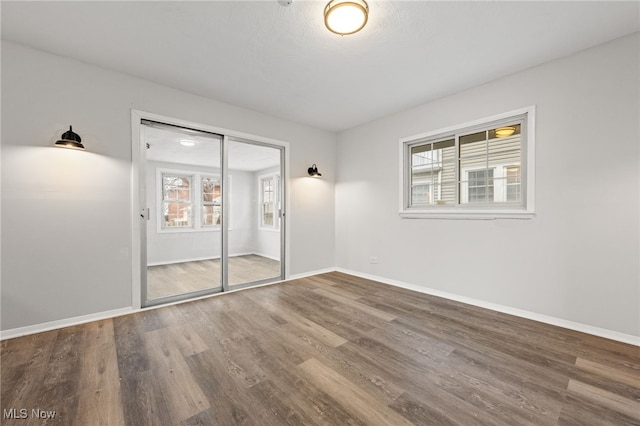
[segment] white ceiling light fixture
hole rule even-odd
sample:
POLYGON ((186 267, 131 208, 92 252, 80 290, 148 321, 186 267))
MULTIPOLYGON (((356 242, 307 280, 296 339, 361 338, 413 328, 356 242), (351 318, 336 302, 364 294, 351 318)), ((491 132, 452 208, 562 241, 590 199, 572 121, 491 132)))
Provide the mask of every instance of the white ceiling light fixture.
POLYGON ((324 19, 326 27, 332 32, 341 35, 346 35, 353 34, 361 30, 367 24, 369 9, 367 3, 363 0, 332 0, 326 6, 324 12, 324 19))
POLYGON ((515 132, 515 127, 511 126, 507 126, 503 127, 500 127, 496 129, 495 128, 495 133, 496 137, 501 138, 507 137, 513 135, 515 132))
POLYGON ((180 139, 179 142, 182 146, 188 147, 192 147, 196 145, 196 142, 192 140, 188 139, 180 139))

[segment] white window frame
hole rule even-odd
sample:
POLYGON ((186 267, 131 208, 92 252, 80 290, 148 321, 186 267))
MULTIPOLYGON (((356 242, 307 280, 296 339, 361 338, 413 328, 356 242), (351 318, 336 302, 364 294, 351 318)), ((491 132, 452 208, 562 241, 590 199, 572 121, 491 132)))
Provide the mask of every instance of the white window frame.
MULTIPOLYGON (((194 228, 196 219, 194 212, 194 193, 195 179, 193 174, 189 172, 163 169, 163 170, 158 169, 157 176, 157 186, 159 190, 158 200, 157 217, 158 229, 162 232, 168 232, 187 231, 194 228), (191 211, 190 216, 190 226, 178 226, 174 227, 168 226, 164 226, 164 206, 165 202, 164 195, 165 191, 164 184, 164 180, 165 176, 169 176, 181 178, 185 178, 189 180, 189 206, 191 211)), ((170 203, 172 201, 166 201, 170 203)))
POLYGON ((512 168, 518 168, 518 176, 520 181, 519 192, 519 198, 522 199, 522 190, 521 186, 522 180, 522 174, 521 176, 522 167, 519 165, 511 164, 501 166, 504 179, 503 181, 504 199, 508 202, 507 197, 508 199, 508 192, 509 184, 508 180, 509 178, 507 169, 512 168))
MULTIPOLYGON (((400 186, 399 190, 400 198, 399 214, 401 218, 465 219, 500 219, 505 218, 530 219, 535 216, 535 105, 524 108, 465 123, 400 139, 399 144, 399 158, 400 186), (460 198, 456 199, 456 204, 415 206, 411 206, 411 147, 417 144, 449 138, 456 138, 456 150, 457 148, 457 139, 460 135, 495 127, 512 121, 521 118, 521 161, 520 165, 521 193, 521 203, 500 203, 477 205, 473 203, 460 203, 460 198)), ((456 163, 456 180, 460 182, 463 171, 459 169, 456 163)), ((509 166, 513 164, 505 164, 498 167, 509 166)))
MULTIPOLYGON (((460 176, 464 176, 464 181, 467 181, 467 186, 466 191, 463 191, 458 195, 461 200, 461 204, 467 205, 471 204, 476 206, 483 203, 474 202, 472 203, 469 200, 470 185, 469 184, 469 173, 482 171, 486 171, 490 170, 493 172, 493 176, 490 178, 494 181, 492 186, 493 188, 493 194, 494 200, 489 201, 492 203, 495 201, 496 196, 495 175, 496 167, 484 168, 479 168, 474 166, 473 168, 463 168, 461 171, 460 176)), ((487 184, 487 191, 489 186, 487 184)))
MULTIPOLYGON (((190 170, 163 168, 156 168, 156 190, 158 195, 156 205, 156 230, 158 234, 177 233, 204 232, 221 232, 221 225, 203 225, 202 216, 203 197, 202 190, 202 177, 213 177, 220 178, 220 174, 190 170), (191 180, 191 206, 192 222, 190 227, 163 227, 163 220, 163 175, 172 175, 184 177, 189 177, 191 180)), ((227 177, 227 188, 231 193, 231 176, 227 177)), ((231 213, 232 203, 231 194, 228 194, 229 211, 231 213)), ((231 223, 229 223, 229 230, 232 230, 231 223)), ((233 216, 229 213, 230 219, 233 216)))
MULTIPOLYGON (((203 183, 204 179, 217 179, 221 186, 221 177, 219 174, 203 173, 198 173, 199 189, 199 206, 200 224, 201 228, 206 229, 220 229, 221 224, 207 225, 204 224, 204 214, 203 209, 205 206, 204 198, 203 183)), ((207 206, 211 205, 215 206, 215 202, 214 204, 207 204, 207 206)), ((220 198, 220 209, 222 206, 220 198)), ((222 192, 221 195, 222 198, 222 192)), ((219 213, 222 214, 222 212, 219 213)))
POLYGON ((280 211, 281 207, 280 186, 280 173, 270 173, 258 176, 258 212, 258 228, 261 230, 278 231, 280 227, 280 211), (273 180, 273 186, 274 190, 273 193, 274 198, 273 225, 265 225, 263 221, 262 207, 264 202, 263 196, 264 198, 262 183, 266 180, 273 180))
MULTIPOLYGON (((521 170, 521 165, 512 163, 508 163, 494 163, 490 168, 482 168, 474 167, 461 169, 460 176, 464 176, 464 181, 469 182, 469 173, 482 170, 493 170, 493 178, 494 202, 498 202, 503 204, 507 203, 511 204, 520 203, 520 201, 514 202, 507 201, 507 191, 508 183, 507 168, 517 168, 521 170)), ((470 203, 468 197, 468 186, 467 190, 460 193, 461 202, 464 204, 480 205, 480 203, 470 203)), ((522 187, 521 190, 520 195, 522 195, 522 187)))

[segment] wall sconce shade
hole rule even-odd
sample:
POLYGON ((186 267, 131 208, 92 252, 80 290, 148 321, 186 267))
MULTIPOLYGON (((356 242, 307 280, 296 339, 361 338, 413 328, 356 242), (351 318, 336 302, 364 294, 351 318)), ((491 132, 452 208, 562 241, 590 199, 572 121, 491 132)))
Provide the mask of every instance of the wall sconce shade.
POLYGON ((353 34, 361 30, 366 24, 368 20, 368 15, 369 9, 367 3, 363 0, 332 0, 326 6, 324 12, 324 19, 326 27, 332 32, 341 35, 346 35, 353 34))
POLYGON ((318 170, 316 164, 313 164, 309 169, 308 167, 308 172, 309 176, 316 177, 322 176, 322 175, 318 170))
POLYGON ((85 148, 81 142, 81 138, 79 135, 72 131, 72 126, 70 126, 68 131, 67 131, 61 135, 61 139, 55 142, 55 146, 65 148, 84 150, 85 148))

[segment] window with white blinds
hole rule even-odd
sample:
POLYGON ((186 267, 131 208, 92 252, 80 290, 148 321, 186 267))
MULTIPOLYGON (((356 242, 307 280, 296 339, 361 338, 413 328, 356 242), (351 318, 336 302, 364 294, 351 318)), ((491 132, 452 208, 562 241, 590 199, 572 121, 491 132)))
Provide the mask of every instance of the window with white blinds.
POLYGON ((401 217, 467 217, 472 218, 533 217, 534 141, 533 137, 534 107, 507 114, 451 128, 412 137, 401 140, 401 217))

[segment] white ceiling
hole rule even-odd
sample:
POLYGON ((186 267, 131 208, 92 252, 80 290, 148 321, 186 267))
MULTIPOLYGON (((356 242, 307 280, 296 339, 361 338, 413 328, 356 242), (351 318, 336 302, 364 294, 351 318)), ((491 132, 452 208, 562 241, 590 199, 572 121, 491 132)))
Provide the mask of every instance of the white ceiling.
POLYGON ((2 38, 46 51, 123 72, 172 87, 330 131, 339 131, 451 94, 640 30, 640 2, 586 1, 506 1, 437 2, 433 1, 370 1, 370 21, 361 33, 342 37, 324 29, 322 13, 326 2, 294 0, 290 7, 280 6, 277 0, 258 1, 158 1, 2 2, 2 38))
MULTIPOLYGON (((213 168, 220 168, 220 151, 221 137, 187 130, 183 131, 178 129, 172 130, 144 126, 143 140, 148 144, 147 159, 153 161, 201 166, 213 168), (193 142, 194 146, 183 146, 179 142, 186 139, 193 142)), ((232 139, 228 145, 228 169, 253 172, 279 166, 280 162, 280 149, 246 143, 232 139)))

